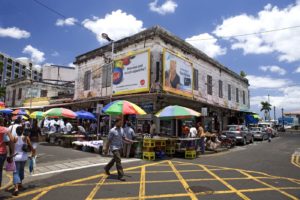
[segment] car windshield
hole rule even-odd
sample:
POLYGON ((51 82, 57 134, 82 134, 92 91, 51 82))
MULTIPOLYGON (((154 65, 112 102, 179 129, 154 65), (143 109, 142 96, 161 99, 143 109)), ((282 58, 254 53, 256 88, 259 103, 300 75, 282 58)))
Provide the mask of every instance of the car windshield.
POLYGON ((238 130, 238 126, 228 126, 228 131, 237 131, 238 130))
POLYGON ((260 131, 260 128, 251 128, 252 131, 260 131))

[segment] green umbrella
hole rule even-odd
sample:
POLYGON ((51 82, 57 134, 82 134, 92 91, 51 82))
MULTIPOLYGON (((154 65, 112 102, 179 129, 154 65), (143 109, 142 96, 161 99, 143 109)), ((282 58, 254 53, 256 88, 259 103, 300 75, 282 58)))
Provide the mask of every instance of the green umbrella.
POLYGON ((30 118, 35 119, 43 119, 44 117, 44 112, 40 111, 36 111, 30 114, 30 118))

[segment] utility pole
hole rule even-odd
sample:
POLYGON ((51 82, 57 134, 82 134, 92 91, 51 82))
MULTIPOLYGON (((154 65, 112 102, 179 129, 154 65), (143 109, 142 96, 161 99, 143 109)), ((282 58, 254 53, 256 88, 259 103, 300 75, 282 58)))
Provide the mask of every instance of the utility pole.
MULTIPOLYGON (((268 121, 270 121, 270 110, 268 110, 268 121)), ((270 105, 270 95, 268 93, 268 102, 270 105)))
POLYGON ((284 116, 283 112, 284 114, 284 109, 283 108, 281 109, 282 113, 282 121, 283 131, 284 129, 284 116))
POLYGON ((274 111, 274 120, 276 120, 276 106, 273 107, 274 111))

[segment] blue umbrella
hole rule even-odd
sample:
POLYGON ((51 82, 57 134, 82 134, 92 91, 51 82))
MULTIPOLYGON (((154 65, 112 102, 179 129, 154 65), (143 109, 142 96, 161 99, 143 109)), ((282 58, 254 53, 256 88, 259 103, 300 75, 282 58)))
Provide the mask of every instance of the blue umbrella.
POLYGON ((94 114, 91 113, 83 110, 75 112, 77 114, 77 118, 82 119, 92 120, 96 120, 96 116, 95 118, 94 114))
POLYGON ((8 108, 5 109, 2 109, 1 108, 0 113, 9 114, 10 114, 14 111, 8 108))

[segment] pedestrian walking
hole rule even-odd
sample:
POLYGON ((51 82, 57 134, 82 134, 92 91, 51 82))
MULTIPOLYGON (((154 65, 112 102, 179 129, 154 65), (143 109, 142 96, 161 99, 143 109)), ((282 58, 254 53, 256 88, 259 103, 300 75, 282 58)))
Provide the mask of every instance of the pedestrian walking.
MULTIPOLYGON (((135 133, 133 129, 132 130, 132 126, 131 122, 127 122, 126 125, 127 125, 124 129, 125 137, 130 140, 133 140, 135 137, 135 133)), ((127 158, 129 158, 131 150, 132 143, 130 142, 125 141, 124 143, 123 150, 123 156, 127 158)))
POLYGON ((268 137, 268 142, 271 142, 272 135, 272 131, 271 127, 267 127, 266 130, 268 137))
MULTIPOLYGON (((0 118, 0 187, 1 189, 2 181, 2 174, 4 163, 7 157, 7 144, 10 144, 11 134, 9 131, 9 129, 4 126, 4 119, 2 118, 0 118)), ((10 145, 9 148, 9 157, 13 154, 12 149, 10 145)))
POLYGON ((202 127, 200 122, 199 121, 197 125, 198 127, 198 135, 200 138, 200 150, 203 155, 205 152, 205 133, 203 127, 202 127))
POLYGON ((109 147, 113 154, 113 157, 110 162, 106 165, 104 169, 107 175, 111 175, 109 171, 114 164, 116 163, 116 167, 118 172, 118 179, 121 181, 125 181, 124 177, 123 179, 124 174, 123 169, 121 163, 121 151, 123 147, 123 140, 128 142, 132 143, 133 141, 126 138, 122 126, 122 120, 119 118, 117 118, 115 122, 115 127, 114 127, 109 131, 108 140, 106 147, 104 151, 104 154, 107 155, 109 147))
MULTIPOLYGON (((23 188, 22 183, 22 182, 24 178, 24 171, 25 165, 28 159, 28 153, 31 152, 31 157, 32 157, 36 156, 32 153, 32 146, 29 137, 24 135, 23 127, 19 126, 16 130, 17 136, 13 137, 13 141, 15 144, 15 148, 14 146, 16 156, 15 156, 14 160, 16 169, 13 173, 13 178, 14 190, 13 194, 14 196, 18 196, 19 192, 19 190, 23 188)), ((24 132, 29 132, 29 129, 24 132)))

